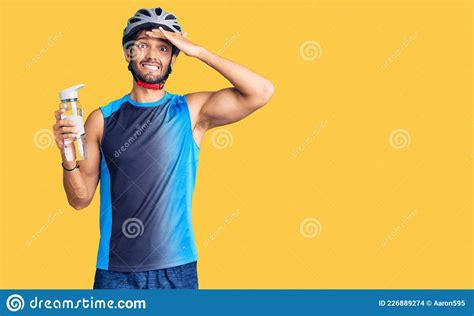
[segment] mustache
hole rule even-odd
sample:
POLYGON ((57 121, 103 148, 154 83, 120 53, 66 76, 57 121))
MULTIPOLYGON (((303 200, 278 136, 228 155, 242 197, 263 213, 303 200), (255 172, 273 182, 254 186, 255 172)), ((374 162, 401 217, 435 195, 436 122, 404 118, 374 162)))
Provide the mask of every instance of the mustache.
MULTIPOLYGON (((149 77, 147 72, 141 69, 140 70, 139 64, 144 63, 146 62, 144 61, 135 61, 130 63, 128 67, 135 79, 145 82, 154 84, 155 83, 160 83, 168 77, 169 73, 171 73, 171 64, 168 64, 168 66, 166 69, 163 67, 160 68, 161 71, 155 75, 154 79, 153 79, 149 77)), ((160 65, 161 67, 161 62, 160 65)))
POLYGON ((162 64, 159 62, 152 60, 143 60, 139 62, 136 63, 143 64, 145 63, 150 64, 157 65, 161 67, 162 69, 162 64))

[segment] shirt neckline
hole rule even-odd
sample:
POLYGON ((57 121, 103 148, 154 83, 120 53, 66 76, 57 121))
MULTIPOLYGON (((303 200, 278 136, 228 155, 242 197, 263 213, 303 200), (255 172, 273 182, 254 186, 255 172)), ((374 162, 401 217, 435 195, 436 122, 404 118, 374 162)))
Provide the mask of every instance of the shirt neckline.
POLYGON ((163 97, 156 101, 150 102, 137 102, 133 100, 130 96, 130 94, 128 94, 125 96, 127 101, 134 106, 141 107, 149 107, 162 105, 170 96, 170 93, 166 91, 165 90, 165 94, 163 97))

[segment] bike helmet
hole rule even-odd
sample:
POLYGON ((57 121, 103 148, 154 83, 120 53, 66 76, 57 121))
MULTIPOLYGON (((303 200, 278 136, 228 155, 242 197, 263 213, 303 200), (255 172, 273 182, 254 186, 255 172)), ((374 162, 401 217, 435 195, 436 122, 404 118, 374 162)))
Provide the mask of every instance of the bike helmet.
MULTIPOLYGON (((164 30, 182 34, 181 27, 179 24, 175 15, 164 10, 159 7, 148 9, 141 9, 136 12, 134 16, 129 19, 126 27, 123 32, 122 45, 124 48, 128 48, 134 41, 133 39, 138 32, 144 29, 163 27, 164 30)), ((152 89, 161 89, 169 75, 172 72, 171 63, 168 68, 168 71, 163 80, 160 84, 152 84, 143 82, 136 77, 132 69, 131 60, 127 68, 132 72, 132 74, 135 80, 141 86, 152 89)), ((176 46, 172 45, 172 55, 178 56, 180 51, 176 46)))

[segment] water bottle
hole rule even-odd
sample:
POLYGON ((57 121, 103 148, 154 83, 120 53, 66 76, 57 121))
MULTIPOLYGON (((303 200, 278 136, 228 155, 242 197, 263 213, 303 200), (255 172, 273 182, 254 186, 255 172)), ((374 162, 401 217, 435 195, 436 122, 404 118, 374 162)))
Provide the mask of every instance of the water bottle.
POLYGON ((78 130, 78 132, 74 140, 68 139, 64 139, 64 153, 67 161, 75 161, 76 157, 80 157, 78 160, 88 159, 88 155, 85 130, 83 122, 84 112, 78 100, 78 90, 84 87, 84 84, 81 84, 65 89, 59 92, 59 96, 61 101, 60 108, 65 110, 61 115, 61 120, 73 120, 77 124, 73 127, 78 130))

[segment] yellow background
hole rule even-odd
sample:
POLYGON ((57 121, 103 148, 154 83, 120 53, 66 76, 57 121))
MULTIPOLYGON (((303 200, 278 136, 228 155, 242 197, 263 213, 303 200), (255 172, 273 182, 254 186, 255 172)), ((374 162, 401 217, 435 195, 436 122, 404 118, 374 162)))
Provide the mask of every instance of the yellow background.
MULTIPOLYGON (((1 1, 1 288, 92 288, 99 235, 99 190, 88 208, 77 212, 68 205, 62 185, 61 159, 50 133, 58 103, 57 91, 75 84, 86 83, 79 97, 87 113, 130 92, 132 81, 121 52, 121 34, 128 18, 139 8, 159 6, 176 14, 190 40, 243 65, 270 79, 277 89, 270 103, 239 123, 208 131, 202 144, 193 208, 193 218, 199 257, 198 266, 200 288, 473 288, 472 171, 474 155, 472 141, 472 5, 469 1, 436 1, 101 1, 68 2, 64 1, 1 1)), ((219 89, 230 85, 221 75, 198 60, 180 54, 166 87, 172 94, 219 89)))

